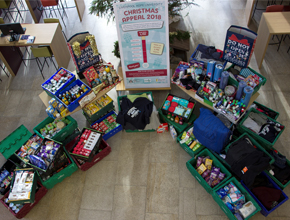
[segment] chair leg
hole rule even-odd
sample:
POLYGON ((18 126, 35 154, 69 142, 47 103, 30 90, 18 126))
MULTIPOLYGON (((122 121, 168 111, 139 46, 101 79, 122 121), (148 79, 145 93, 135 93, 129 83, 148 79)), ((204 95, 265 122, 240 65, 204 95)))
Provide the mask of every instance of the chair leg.
POLYGON ((46 59, 48 58, 44 57, 44 62, 43 67, 45 64, 46 63, 49 68, 49 65, 46 59))
POLYGON ((66 41, 67 41, 67 38, 63 30, 62 32, 64 36, 66 41))
POLYGON ((288 53, 290 49, 290 45, 287 51, 287 53, 288 53))
POLYGON ((57 71, 58 69, 55 64, 52 57, 50 57, 50 59, 55 67, 56 69, 57 71))
POLYGON ((282 35, 280 40, 277 35, 278 41, 279 39, 278 47, 277 51, 279 51, 280 46, 283 38, 283 35, 282 35))
POLYGON ((40 71, 43 78, 44 79, 45 79, 43 73, 42 73, 44 65, 44 63, 41 68, 41 63, 38 57, 36 57, 36 61, 40 71))

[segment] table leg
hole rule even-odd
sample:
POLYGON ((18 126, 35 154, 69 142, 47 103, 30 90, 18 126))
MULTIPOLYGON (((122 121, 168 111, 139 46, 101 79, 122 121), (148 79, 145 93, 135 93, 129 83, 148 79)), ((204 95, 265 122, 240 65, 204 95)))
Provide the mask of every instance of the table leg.
POLYGON ((40 1, 41 0, 26 0, 26 3, 30 12, 31 15, 35 23, 39 23, 39 21, 42 15, 43 11, 39 10, 39 9, 42 5, 40 1))
POLYGON ((74 0, 75 2, 75 3, 77 10, 80 21, 82 21, 82 19, 85 9, 85 4, 84 0, 74 0))
POLYGON ((249 26, 252 16, 253 10, 256 0, 247 0, 246 6, 245 9, 245 14, 246 18, 247 26, 249 26))
POLYGON ((59 68, 60 67, 67 68, 71 57, 65 40, 61 30, 60 25, 58 25, 52 41, 50 45, 50 47, 57 62, 59 68))
POLYGON ((259 68, 261 68, 264 57, 267 50, 268 45, 272 34, 270 32, 266 21, 265 20, 264 14, 262 14, 262 17, 258 29, 256 42, 254 50, 256 60, 259 68))

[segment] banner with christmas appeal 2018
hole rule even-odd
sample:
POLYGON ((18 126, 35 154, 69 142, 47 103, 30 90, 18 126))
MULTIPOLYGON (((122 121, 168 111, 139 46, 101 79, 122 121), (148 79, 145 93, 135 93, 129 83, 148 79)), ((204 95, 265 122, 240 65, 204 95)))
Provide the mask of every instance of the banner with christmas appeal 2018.
POLYGON ((114 7, 118 36, 124 82, 126 88, 166 88, 170 87, 170 74, 169 51, 168 9, 168 0, 148 0, 146 1, 134 1, 115 3, 114 7))

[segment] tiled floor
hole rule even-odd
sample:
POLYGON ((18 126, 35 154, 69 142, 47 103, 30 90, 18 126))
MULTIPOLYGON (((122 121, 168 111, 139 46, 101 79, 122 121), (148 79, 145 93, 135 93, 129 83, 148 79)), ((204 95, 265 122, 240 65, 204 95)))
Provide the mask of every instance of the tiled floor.
MULTIPOLYGON (((85 172, 79 170, 49 191, 45 197, 32 210, 25 218, 31 220, 75 220, 95 219, 106 220, 189 220, 228 219, 212 198, 193 177, 187 169, 185 163, 191 158, 168 134, 144 133, 131 133, 121 132, 107 140, 112 149, 112 153, 95 166, 85 172)), ((1 127, 0 140, 4 138, 20 125, 24 124, 30 131, 46 117, 45 108, 38 96, 42 91, 40 84, 44 81, 39 73, 34 61, 29 61, 27 69, 22 65, 16 77, 12 79, 1 73, 0 92, 0 123, 1 127)), ((218 48, 223 49, 226 30, 232 24, 246 26, 244 11, 246 0, 196 0, 199 6, 194 6, 184 11, 185 18, 175 25, 182 29, 187 28, 191 33, 191 47, 188 55, 190 56, 198 44, 214 45, 218 48)), ((280 51, 276 52, 277 46, 269 46, 260 73, 267 77, 267 84, 260 89, 259 102, 280 112, 279 121, 287 127, 274 147, 290 157, 289 145, 290 141, 290 86, 289 63, 290 54, 286 53, 290 42, 288 38, 281 46, 280 51)), ((115 23, 89 14, 88 10, 91 0, 86 0, 86 9, 82 23, 78 19, 76 9, 72 8, 68 10, 69 18, 65 18, 66 25, 63 29, 68 37, 78 32, 87 31, 95 35, 98 48, 105 60, 110 62, 117 66, 120 61, 111 54, 113 43, 117 39, 115 23)), ((290 220, 290 202, 288 201, 266 218, 273 220, 290 220)), ((153 91, 156 107, 160 106, 168 91, 153 91)), ((0 204, 0 220, 11 220, 15 218, 0 204)), ((79 111, 73 116, 78 122, 80 128, 86 126, 86 120, 79 111)), ((50 68, 45 68, 45 75, 46 80, 56 70, 50 64, 50 68)), ((188 97, 172 84, 172 94, 188 97)), ((250 64, 253 69, 258 70, 254 56, 250 64)), ((258 10, 254 17, 258 22, 262 13, 258 10)), ((252 219, 266 219, 261 214, 257 214, 252 219)), ((26 23, 31 23, 31 17, 27 12, 26 17, 26 23)), ((257 23, 252 21, 251 28, 256 31, 257 23)), ((110 95, 116 100, 116 91, 111 91, 110 95)), ((73 71, 75 66, 70 62, 68 69, 73 71)), ((284 191, 289 197, 290 193, 290 186, 284 191)), ((2 155, 0 162, 5 163, 2 155)), ((259 1, 265 5, 265 1, 259 1)))

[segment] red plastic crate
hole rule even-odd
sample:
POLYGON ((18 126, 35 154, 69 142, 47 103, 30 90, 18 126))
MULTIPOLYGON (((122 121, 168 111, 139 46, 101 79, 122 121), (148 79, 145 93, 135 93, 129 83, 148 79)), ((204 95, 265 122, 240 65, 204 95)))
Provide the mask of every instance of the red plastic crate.
POLYGON ((20 219, 26 216, 31 210, 42 198, 46 194, 48 190, 39 182, 37 183, 40 187, 39 190, 36 192, 35 197, 35 202, 33 203, 28 203, 23 206, 19 211, 17 214, 10 209, 6 204, 4 201, 7 197, 8 199, 9 191, 1 198, 0 202, 17 218, 20 219))
MULTIPOLYGON (((93 158, 91 162, 87 162, 81 165, 79 163, 76 158, 72 155, 70 156, 72 157, 74 161, 77 165, 82 171, 86 171, 87 170, 100 161, 105 157, 111 152, 111 148, 108 144, 107 142, 102 139, 101 143, 100 144, 99 149, 102 149, 102 151, 96 154, 93 158)), ((78 139, 78 137, 76 137, 76 138, 66 145, 65 148, 69 151, 71 150, 75 143, 78 139)))

